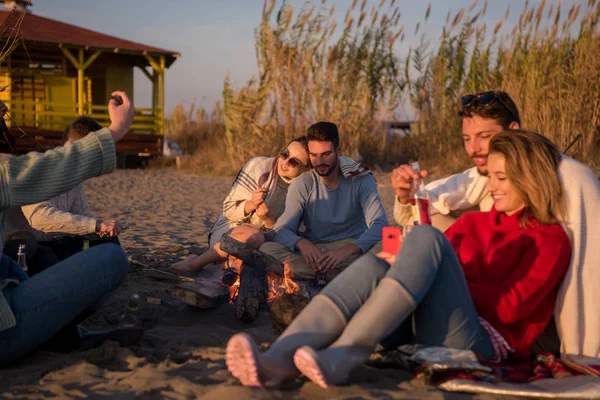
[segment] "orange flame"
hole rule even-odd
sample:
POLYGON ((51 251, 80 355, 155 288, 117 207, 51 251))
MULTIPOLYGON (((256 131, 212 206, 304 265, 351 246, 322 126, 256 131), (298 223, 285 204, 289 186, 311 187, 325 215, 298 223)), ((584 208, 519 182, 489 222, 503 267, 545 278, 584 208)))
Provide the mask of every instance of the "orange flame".
POLYGON ((239 290, 240 282, 239 276, 238 274, 237 279, 233 285, 229 287, 229 295, 230 299, 229 302, 230 304, 234 304, 234 302, 237 296, 239 290))
POLYGON ((284 263, 284 274, 283 278, 277 278, 269 277, 268 281, 267 302, 272 302, 285 293, 298 293, 300 289, 298 285, 293 281, 293 272, 288 263, 284 263))
MULTIPOLYGON (((277 277, 267 276, 267 302, 271 302, 275 300, 283 294, 286 293, 294 294, 300 292, 300 287, 293 280, 293 272, 289 264, 285 263, 284 266, 284 277, 277 277)), ((237 279, 233 285, 229 287, 230 300, 229 303, 233 305, 238 294, 240 283, 239 275, 237 275, 237 279)))

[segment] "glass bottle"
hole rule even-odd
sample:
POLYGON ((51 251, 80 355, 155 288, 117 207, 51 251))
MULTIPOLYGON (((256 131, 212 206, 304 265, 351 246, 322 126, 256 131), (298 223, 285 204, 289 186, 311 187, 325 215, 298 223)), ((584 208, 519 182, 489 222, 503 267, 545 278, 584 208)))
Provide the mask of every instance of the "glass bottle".
MULTIPOLYGON (((326 273, 325 273, 321 271, 316 271, 315 274, 315 284, 320 287, 326 286, 327 282, 326 281, 326 273)), ((327 253, 327 249, 324 245, 321 249, 322 256, 323 255, 327 253)))
POLYGON ((120 326, 125 327, 134 327, 138 325, 139 296, 140 295, 134 294, 130 296, 125 313, 121 316, 120 321, 120 326))
POLYGON ((19 245, 18 248, 17 258, 17 262, 25 272, 28 272, 28 268, 26 260, 26 254, 25 250, 26 246, 24 245, 19 245))
MULTIPOLYGON (((427 197, 427 194, 424 188, 424 182, 421 178, 418 183, 414 181, 413 186, 414 198, 410 201, 412 212, 414 226, 425 224, 431 225, 429 210, 429 201, 427 197)), ((418 162, 411 163, 411 167, 415 172, 420 173, 421 170, 418 162)))

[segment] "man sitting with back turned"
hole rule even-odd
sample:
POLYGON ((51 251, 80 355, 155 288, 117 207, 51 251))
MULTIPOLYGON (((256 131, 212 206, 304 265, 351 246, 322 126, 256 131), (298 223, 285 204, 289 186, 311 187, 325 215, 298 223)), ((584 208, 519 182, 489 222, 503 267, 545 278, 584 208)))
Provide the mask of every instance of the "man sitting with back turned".
MULTIPOLYGON (((84 239, 89 239, 90 247, 103 243, 112 243, 119 244, 117 236, 123 228, 119 222, 112 220, 99 220, 92 215, 88 205, 83 185, 79 184, 73 188, 47 201, 24 206, 21 209, 26 221, 30 225, 39 244, 49 247, 53 250, 59 261, 67 258, 81 250, 83 246, 84 239)), ((80 116, 71 123, 64 133, 63 138, 63 144, 76 141, 85 137, 90 133, 102 129, 101 125, 93 119, 85 116, 80 116)))
POLYGON ((364 253, 380 242, 382 229, 388 222, 378 194, 375 180, 365 165, 340 156, 339 136, 337 126, 330 122, 319 122, 308 128, 307 136, 310 160, 314 169, 298 177, 289 187, 284 212, 274 227, 276 234, 273 242, 267 242, 260 247, 261 251, 289 264, 295 276, 302 278, 313 278, 317 272, 325 275, 329 281, 358 256, 364 253), (301 222, 305 225, 306 230, 302 238, 297 234, 301 222))

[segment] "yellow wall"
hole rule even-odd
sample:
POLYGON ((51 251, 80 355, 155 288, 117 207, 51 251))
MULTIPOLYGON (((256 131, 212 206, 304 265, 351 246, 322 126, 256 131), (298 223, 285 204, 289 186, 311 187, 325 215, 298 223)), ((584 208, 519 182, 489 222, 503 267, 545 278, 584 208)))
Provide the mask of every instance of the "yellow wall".
POLYGON ((132 99, 133 95, 134 80, 133 67, 111 66, 106 66, 106 100, 110 99, 111 93, 116 90, 125 91, 132 99))

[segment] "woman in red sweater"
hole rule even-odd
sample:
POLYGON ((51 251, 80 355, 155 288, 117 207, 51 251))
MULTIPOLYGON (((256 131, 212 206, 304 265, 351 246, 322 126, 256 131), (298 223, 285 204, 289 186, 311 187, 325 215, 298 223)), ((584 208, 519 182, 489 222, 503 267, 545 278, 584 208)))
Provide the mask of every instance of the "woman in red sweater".
POLYGON ((444 234, 430 226, 417 226, 408 235, 397 258, 381 255, 389 261, 366 254, 350 266, 317 295, 270 348, 261 355, 249 335, 235 334, 227 345, 226 359, 229 370, 246 386, 260 386, 266 381, 281 382, 297 376, 300 372, 322 387, 346 382, 352 370, 366 361, 377 343, 390 344, 414 343, 471 350, 490 360, 499 360, 511 353, 525 357, 530 355, 531 345, 547 326, 551 318, 559 286, 568 268, 571 250, 568 237, 558 222, 563 210, 562 190, 556 172, 561 154, 554 145, 541 135, 525 131, 509 131, 497 135, 491 140, 488 161, 489 180, 488 190, 493 197, 495 205, 491 212, 466 213, 444 234))

